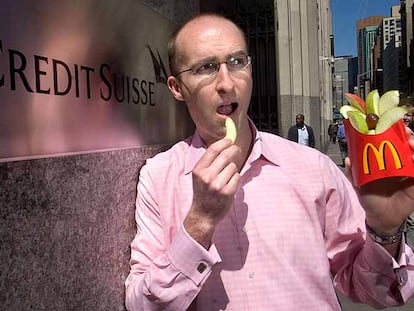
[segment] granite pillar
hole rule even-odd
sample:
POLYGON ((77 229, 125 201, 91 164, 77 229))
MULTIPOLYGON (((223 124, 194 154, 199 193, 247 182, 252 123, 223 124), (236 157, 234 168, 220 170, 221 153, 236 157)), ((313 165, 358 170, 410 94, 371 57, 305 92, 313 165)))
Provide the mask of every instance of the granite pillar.
POLYGON ((134 219, 136 188, 139 170, 147 158, 162 150, 163 146, 154 146, 141 148, 4 163, 0 164, 0 310, 125 310, 124 301, 124 282, 129 270, 130 244, 136 231, 134 219))

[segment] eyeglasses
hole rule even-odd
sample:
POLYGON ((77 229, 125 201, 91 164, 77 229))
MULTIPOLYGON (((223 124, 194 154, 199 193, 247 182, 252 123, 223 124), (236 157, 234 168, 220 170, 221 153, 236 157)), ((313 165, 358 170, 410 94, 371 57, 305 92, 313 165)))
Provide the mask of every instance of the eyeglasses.
POLYGON ((210 60, 201 62, 197 64, 191 68, 181 71, 174 75, 176 77, 181 74, 185 72, 191 71, 193 75, 204 77, 211 76, 215 74, 219 71, 221 64, 226 63, 227 67, 230 72, 240 71, 246 69, 251 63, 251 57, 243 54, 240 55, 230 56, 226 61, 218 62, 210 60))

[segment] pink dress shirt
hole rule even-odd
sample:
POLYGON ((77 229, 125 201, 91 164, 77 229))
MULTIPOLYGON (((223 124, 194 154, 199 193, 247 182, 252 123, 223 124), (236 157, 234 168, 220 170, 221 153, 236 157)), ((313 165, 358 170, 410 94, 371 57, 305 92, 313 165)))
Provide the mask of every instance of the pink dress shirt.
POLYGON ((334 163, 326 156, 318 151, 270 134, 256 131, 256 140, 251 153, 241 172, 241 185, 235 196, 234 207, 216 229, 210 249, 205 250, 187 234, 181 225, 192 203, 192 169, 205 150, 202 141, 197 134, 148 160, 140 173, 136 206, 137 233, 131 245, 131 270, 126 282, 126 305, 129 310, 186 310, 195 298, 196 310, 290 310, 341 310, 334 288, 354 300, 368 303, 374 306, 396 305, 412 296, 414 291, 414 254, 406 244, 402 245, 398 263, 381 246, 365 238, 364 212, 350 184, 334 163))

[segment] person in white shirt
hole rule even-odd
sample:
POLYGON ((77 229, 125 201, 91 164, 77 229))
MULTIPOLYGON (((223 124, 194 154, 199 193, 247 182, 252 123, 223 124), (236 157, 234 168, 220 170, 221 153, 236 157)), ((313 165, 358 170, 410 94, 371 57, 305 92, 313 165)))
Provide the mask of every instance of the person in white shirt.
POLYGON ((296 124, 289 128, 288 133, 288 139, 292 141, 294 141, 300 144, 308 146, 314 148, 315 146, 315 142, 313 130, 310 126, 305 124, 304 121, 304 115, 302 114, 297 114, 296 119, 296 124))

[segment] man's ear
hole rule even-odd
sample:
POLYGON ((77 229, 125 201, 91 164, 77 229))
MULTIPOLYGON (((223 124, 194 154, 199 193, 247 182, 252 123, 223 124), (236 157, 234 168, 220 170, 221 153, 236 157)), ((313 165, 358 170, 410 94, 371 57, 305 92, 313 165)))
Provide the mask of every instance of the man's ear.
POLYGON ((169 88, 169 89, 177 101, 184 101, 184 96, 183 98, 181 86, 179 82, 176 77, 172 76, 169 76, 167 80, 167 84, 169 88))

